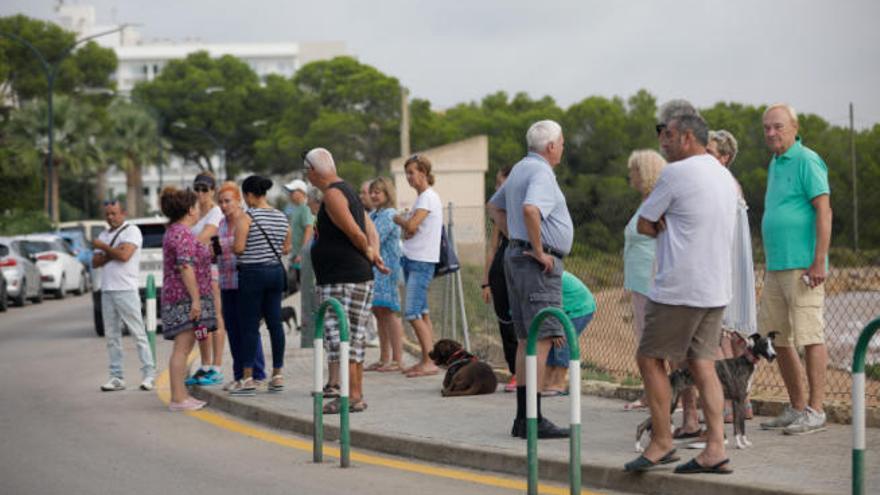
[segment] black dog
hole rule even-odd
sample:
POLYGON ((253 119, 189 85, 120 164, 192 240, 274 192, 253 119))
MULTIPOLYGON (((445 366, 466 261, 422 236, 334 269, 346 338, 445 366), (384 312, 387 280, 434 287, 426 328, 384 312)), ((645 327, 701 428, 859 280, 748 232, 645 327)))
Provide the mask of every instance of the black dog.
MULTIPOLYGON (((738 357, 715 361, 715 368, 724 393, 724 398, 732 401, 733 409, 735 442, 738 449, 742 449, 752 445, 745 435, 745 405, 757 361, 762 357, 771 363, 776 357, 776 352, 773 346, 773 340, 779 332, 770 332, 766 338, 756 333, 749 337, 744 354, 738 357)), ((669 376, 672 391, 671 414, 675 409, 681 393, 685 388, 694 384, 693 377, 688 369, 676 369, 669 376)), ((651 417, 637 426, 636 437, 636 451, 642 452, 641 439, 644 432, 651 429, 651 417)))
POLYGON ((296 310, 291 306, 282 306, 281 311, 281 319, 284 324, 288 326, 288 333, 293 330, 299 330, 299 325, 296 310))
POLYGON ((441 339, 435 345, 429 356, 436 365, 446 367, 447 371, 442 386, 441 395, 445 397, 495 393, 497 386, 497 379, 491 367, 472 354, 467 352, 460 343, 449 339, 441 339))

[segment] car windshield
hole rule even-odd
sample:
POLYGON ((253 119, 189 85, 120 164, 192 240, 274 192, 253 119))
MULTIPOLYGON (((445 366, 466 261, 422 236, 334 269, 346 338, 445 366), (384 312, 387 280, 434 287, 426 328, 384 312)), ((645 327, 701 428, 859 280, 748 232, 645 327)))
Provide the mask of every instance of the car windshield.
POLYGON ((165 225, 161 224, 143 224, 138 226, 141 231, 143 239, 143 243, 142 247, 145 249, 154 248, 162 248, 163 237, 165 232, 165 225))
POLYGON ((28 256, 42 252, 54 250, 52 243, 45 241, 35 241, 25 240, 20 243, 20 246, 25 256, 28 256))
POLYGON ((95 225, 97 226, 92 226, 90 230, 91 234, 91 239, 93 240, 97 239, 100 234, 105 230, 106 230, 106 227, 102 225, 95 225))
POLYGON ((0 244, 0 257, 4 257, 9 255, 10 252, 8 246, 0 244))

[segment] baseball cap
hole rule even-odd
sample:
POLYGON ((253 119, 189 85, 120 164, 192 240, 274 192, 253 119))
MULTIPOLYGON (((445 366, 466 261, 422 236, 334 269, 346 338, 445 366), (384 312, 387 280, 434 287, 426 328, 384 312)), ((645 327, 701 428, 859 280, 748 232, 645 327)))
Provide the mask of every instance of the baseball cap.
POLYGON ((211 189, 215 189, 215 182, 214 178, 208 175, 200 174, 194 178, 193 184, 194 186, 199 185, 204 185, 211 189))
POLYGON ((295 179, 288 183, 283 186, 288 192, 292 192, 298 190, 304 192, 302 193, 307 193, 308 187, 304 181, 300 179, 295 179))

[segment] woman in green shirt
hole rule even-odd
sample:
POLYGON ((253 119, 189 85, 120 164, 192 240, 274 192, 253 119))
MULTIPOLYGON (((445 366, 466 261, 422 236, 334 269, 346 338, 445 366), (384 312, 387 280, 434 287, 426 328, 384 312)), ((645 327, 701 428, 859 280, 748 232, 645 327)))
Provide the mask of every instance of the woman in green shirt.
MULTIPOLYGON (((578 338, 592 320, 596 307, 596 302, 588 287, 576 276, 566 271, 562 276, 562 299, 563 309, 571 321, 578 338)), ((570 359, 570 347, 564 336, 555 339, 547 358, 545 378, 541 394, 546 397, 568 395, 567 373, 570 359)))

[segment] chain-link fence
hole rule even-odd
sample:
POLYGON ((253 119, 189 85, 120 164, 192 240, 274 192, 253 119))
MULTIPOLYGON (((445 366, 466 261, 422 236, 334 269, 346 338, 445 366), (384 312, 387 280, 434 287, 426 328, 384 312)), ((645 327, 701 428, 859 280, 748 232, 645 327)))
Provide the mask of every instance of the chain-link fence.
MULTIPOLYGON (((564 261, 566 270, 577 276, 589 286, 597 301, 597 309, 594 318, 580 340, 583 365, 587 377, 633 384, 640 382, 635 360, 636 343, 632 322, 633 317, 629 295, 623 288, 623 268, 622 251, 607 253, 591 247, 590 240, 578 235, 572 253, 564 261)), ((834 246, 830 258, 831 270, 826 284, 825 315, 825 333, 829 356, 826 393, 828 401, 849 403, 851 391, 850 367, 854 346, 863 327, 874 318, 880 316, 880 248, 856 251, 834 246)), ((485 247, 458 243, 463 260, 461 273, 464 304, 472 349, 498 367, 505 367, 497 322, 491 304, 484 304, 481 298, 481 285, 484 267, 473 260, 484 258, 473 251, 485 247)), ((448 337, 463 341, 460 303, 452 298, 457 285, 450 276, 436 279, 431 287, 430 301, 437 338, 448 337), (455 332, 453 332, 453 310, 455 314, 455 332)), ((761 364, 752 385, 755 397, 788 399, 777 365, 761 364)), ((867 404, 880 407, 880 337, 875 337, 871 343, 867 363, 867 404)), ((764 259, 760 240, 755 234, 754 243, 755 274, 759 301, 763 283, 764 259)), ((593 234, 600 230, 592 227, 588 212, 572 211, 576 230, 584 229, 593 234)), ((485 222, 487 245, 491 229, 490 222, 485 222)), ((606 247, 615 244, 605 239, 596 243, 606 247)), ((617 231, 622 245, 623 225, 617 231)), ((457 218, 463 209, 459 208, 452 215, 457 218)))

